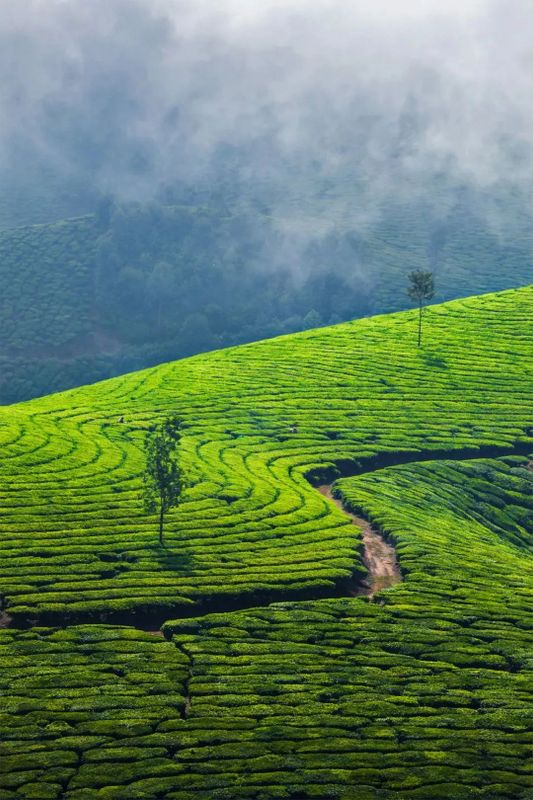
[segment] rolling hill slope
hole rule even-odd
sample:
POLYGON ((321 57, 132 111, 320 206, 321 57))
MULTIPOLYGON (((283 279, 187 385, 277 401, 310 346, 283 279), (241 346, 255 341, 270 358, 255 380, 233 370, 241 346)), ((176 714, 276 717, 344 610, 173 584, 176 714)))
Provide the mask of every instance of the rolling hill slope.
POLYGON ((355 221, 363 212, 355 189, 350 196, 339 186, 311 204, 304 193, 292 204, 257 209, 252 199, 226 196, 226 204, 167 206, 153 204, 116 206, 102 202, 99 213, 61 222, 0 231, 0 278, 3 288, 0 304, 0 403, 11 403, 199 352, 327 324, 368 314, 398 310, 407 307, 406 274, 412 269, 429 267, 436 273, 437 301, 527 284, 533 279, 531 224, 524 198, 506 198, 506 215, 499 227, 490 225, 479 197, 450 192, 416 201, 390 203, 363 227, 355 221))
POLYGON ((298 800, 305 798, 386 799, 530 798, 531 728, 532 474, 528 454, 533 453, 533 287, 431 306, 425 320, 425 346, 416 350, 416 314, 403 312, 210 353, 0 410, 1 461, 0 586, 12 627, 0 631, 4 704, 1 785, 6 799, 37 797, 72 800, 132 798, 298 800), (143 435, 148 426, 169 412, 181 414, 185 423, 182 459, 192 482, 181 507, 169 514, 167 548, 158 548, 155 520, 145 515, 139 501, 143 435), (366 574, 357 527, 311 484, 334 480, 345 505, 367 516, 395 545, 404 581, 372 598, 351 596, 366 574), (156 629, 164 617, 166 640, 130 626, 156 629))

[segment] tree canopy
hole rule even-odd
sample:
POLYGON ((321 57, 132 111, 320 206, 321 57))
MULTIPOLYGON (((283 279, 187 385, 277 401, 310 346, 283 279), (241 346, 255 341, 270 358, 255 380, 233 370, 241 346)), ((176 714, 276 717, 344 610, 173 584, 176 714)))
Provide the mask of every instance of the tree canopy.
POLYGON ((149 513, 159 513, 159 542, 162 547, 164 540, 164 516, 169 509, 179 504, 184 486, 183 474, 179 462, 178 448, 181 436, 180 432, 182 423, 178 417, 174 416, 167 418, 161 425, 148 432, 145 441, 145 448, 146 464, 143 479, 143 498, 145 510, 149 513))
POLYGON ((418 325, 418 339, 417 343, 420 347, 422 338, 422 312, 424 303, 434 297, 434 279, 432 271, 418 270, 414 270, 408 274, 409 285, 407 292, 410 299, 418 303, 419 308, 418 325))

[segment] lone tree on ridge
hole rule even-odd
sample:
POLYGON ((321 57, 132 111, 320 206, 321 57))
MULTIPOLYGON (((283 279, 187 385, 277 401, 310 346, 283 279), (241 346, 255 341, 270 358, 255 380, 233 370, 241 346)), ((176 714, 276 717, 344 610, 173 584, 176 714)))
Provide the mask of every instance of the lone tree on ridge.
POLYGON ((430 300, 434 295, 434 280, 432 271, 416 270, 409 273, 408 277, 410 284, 408 288, 408 295, 413 301, 417 302, 419 307, 418 330, 418 339, 417 346, 420 347, 422 336, 422 319, 424 302, 430 300))
POLYGON ((180 466, 177 452, 181 436, 180 431, 182 422, 177 416, 167 418, 160 426, 147 433, 144 446, 146 463, 143 479, 143 498, 145 511, 149 513, 158 513, 159 519, 159 544, 163 547, 164 539, 164 520, 165 514, 170 508, 178 505, 185 484, 180 466))

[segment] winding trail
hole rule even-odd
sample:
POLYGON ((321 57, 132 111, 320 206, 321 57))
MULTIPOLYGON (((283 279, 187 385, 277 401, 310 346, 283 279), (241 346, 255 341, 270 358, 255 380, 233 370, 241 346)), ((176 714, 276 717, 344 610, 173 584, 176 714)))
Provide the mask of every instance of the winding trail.
POLYGON ((330 500, 360 528, 362 534, 363 554, 363 562, 368 571, 368 577, 349 593, 353 596, 368 595, 371 599, 376 592, 389 588, 402 580, 394 546, 386 541, 382 534, 366 519, 347 510, 340 499, 333 496, 332 483, 316 487, 321 494, 330 500))
POLYGON ((274 603, 340 597, 368 596, 371 600, 377 592, 391 587, 402 580, 394 546, 368 520, 349 511, 333 493, 333 482, 339 478, 355 476, 408 463, 448 460, 453 461, 467 461, 516 455, 529 456, 526 468, 533 469, 532 446, 528 443, 518 443, 513 446, 490 446, 457 450, 413 451, 399 451, 386 453, 360 461, 354 460, 341 460, 316 473, 310 472, 304 475, 312 487, 328 500, 334 503, 361 530, 362 554, 363 562, 369 573, 363 581, 355 574, 352 580, 342 580, 332 588, 307 591, 262 591, 249 595, 234 597, 231 601, 214 596, 186 607, 164 606, 147 607, 143 612, 123 612, 94 614, 63 614, 51 618, 46 615, 25 620, 13 619, 7 610, 0 609, 0 627, 29 628, 38 625, 63 628, 71 625, 94 624, 105 624, 134 627, 156 636, 164 635, 161 628, 167 620, 202 616, 215 613, 225 613, 270 605, 274 603))
MULTIPOLYGON (((311 600, 323 597, 366 596, 372 599, 375 593, 392 586, 402 580, 394 546, 386 541, 382 534, 366 519, 347 510, 340 499, 336 498, 333 493, 333 484, 325 484, 312 487, 323 496, 334 503, 361 531, 363 549, 362 560, 369 574, 362 580, 356 575, 349 581, 341 581, 337 588, 324 594, 315 591, 309 595, 287 597, 286 593, 281 596, 273 595, 262 600, 258 598, 231 604, 214 599, 213 606, 204 604, 181 613, 178 609, 168 610, 155 610, 147 615, 132 614, 122 615, 117 619, 109 618, 99 620, 105 624, 127 625, 135 627, 155 636, 163 636, 162 627, 166 619, 201 616, 207 614, 241 610, 288 600, 311 600)), ((19 627, 7 613, 0 614, 0 627, 19 627)), ((64 627, 70 624, 83 624, 83 621, 63 619, 59 626, 64 627)), ((43 623, 36 618, 27 628, 43 623)), ((98 624, 98 620, 91 618, 87 622, 98 624)), ((51 623, 54 628, 58 623, 51 623)))

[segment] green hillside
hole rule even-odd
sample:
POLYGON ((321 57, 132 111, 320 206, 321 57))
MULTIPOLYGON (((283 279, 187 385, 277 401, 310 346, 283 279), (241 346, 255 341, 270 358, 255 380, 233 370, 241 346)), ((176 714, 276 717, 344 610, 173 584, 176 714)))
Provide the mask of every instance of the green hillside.
POLYGON ((2 285, 0 304, 0 332, 4 357, 31 354, 59 355, 80 344, 91 332, 91 295, 93 291, 93 279, 91 273, 97 229, 92 218, 84 217, 55 224, 21 228, 0 234, 0 258, 2 285))
POLYGON ((296 800, 529 799, 531 795, 532 692, 533 485, 533 286, 429 307, 426 317, 424 346, 417 350, 415 312, 375 317, 202 355, 0 410, 1 469, 0 582, 8 628, 0 630, 2 709, 0 713, 0 795, 5 799, 126 800, 130 798, 296 800), (172 412, 184 419, 183 462, 191 483, 181 507, 168 514, 167 548, 157 547, 156 520, 143 512, 140 500, 143 437, 148 426, 172 412), (314 487, 335 480, 334 491, 395 545, 403 582, 370 598, 356 595, 367 573, 359 528, 314 487), (153 634, 164 620, 165 639, 153 634))
POLYGON ((205 205, 115 205, 102 201, 97 214, 59 222, 0 231, 0 334, 0 403, 11 403, 208 350, 407 307, 406 274, 416 267, 435 271, 438 301, 527 284, 533 279, 531 223, 525 198, 506 198, 506 216, 499 226, 490 224, 490 214, 478 198, 448 190, 427 200, 391 201, 364 224, 359 221, 364 212, 355 189, 340 184, 309 200, 310 189, 291 197, 257 205, 248 194, 243 199, 230 194, 205 205))

